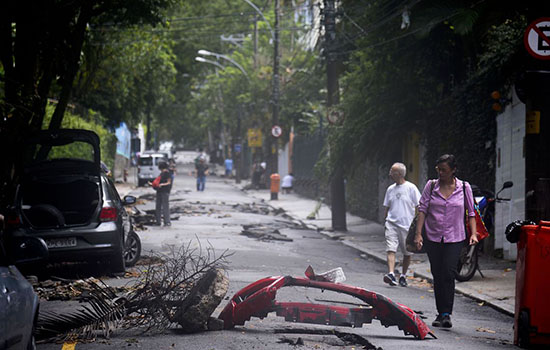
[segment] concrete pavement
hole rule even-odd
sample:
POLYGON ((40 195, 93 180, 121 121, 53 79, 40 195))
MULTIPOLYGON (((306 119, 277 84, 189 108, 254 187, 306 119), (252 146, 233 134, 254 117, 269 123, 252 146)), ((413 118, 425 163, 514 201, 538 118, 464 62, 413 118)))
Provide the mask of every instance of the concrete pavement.
MULTIPOLYGON (((316 229, 322 234, 341 241, 345 245, 355 248, 371 258, 386 264, 386 256, 384 234, 384 228, 381 224, 361 218, 347 213, 347 232, 336 232, 331 229, 331 210, 327 205, 322 204, 314 220, 306 219, 314 210, 318 204, 315 200, 308 199, 296 194, 278 194, 278 200, 270 200, 270 190, 248 190, 249 195, 259 199, 263 199, 273 207, 284 209, 289 215, 311 227, 316 229)), ((484 277, 483 279, 478 271, 470 281, 456 283, 456 291, 467 296, 492 307, 510 316, 514 316, 515 290, 515 262, 484 256, 480 256, 479 264, 484 277)), ((412 258, 410 270, 415 276, 431 281, 432 277, 428 260, 426 254, 415 254, 412 258)), ((397 261, 403 256, 397 252, 397 261)), ((380 284, 384 283, 380 275, 380 284)))

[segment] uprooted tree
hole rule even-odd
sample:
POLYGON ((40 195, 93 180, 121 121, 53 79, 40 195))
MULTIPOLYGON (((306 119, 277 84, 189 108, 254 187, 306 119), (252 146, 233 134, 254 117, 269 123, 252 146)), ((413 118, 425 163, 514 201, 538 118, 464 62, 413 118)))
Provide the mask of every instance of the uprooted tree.
POLYGON ((94 339, 99 331, 108 337, 113 330, 124 327, 137 327, 144 332, 159 332, 179 323, 184 332, 191 333, 212 329, 210 316, 225 296, 229 282, 224 272, 227 255, 227 251, 216 257, 212 246, 203 250, 200 244, 196 248, 192 247, 193 241, 188 244, 161 256, 163 263, 159 264, 151 263, 144 268, 140 277, 127 295, 119 295, 111 288, 105 284, 101 285, 91 280, 78 286, 86 290, 88 304, 68 314, 60 314, 52 312, 42 312, 38 320, 37 339, 94 339))

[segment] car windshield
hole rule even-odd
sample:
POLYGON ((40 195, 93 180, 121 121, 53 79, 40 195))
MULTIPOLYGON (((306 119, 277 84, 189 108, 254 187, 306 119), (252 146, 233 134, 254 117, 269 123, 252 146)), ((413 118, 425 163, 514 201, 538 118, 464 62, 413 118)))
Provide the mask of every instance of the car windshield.
POLYGON ((152 157, 140 157, 138 161, 138 165, 145 166, 149 166, 153 165, 153 161, 152 157))

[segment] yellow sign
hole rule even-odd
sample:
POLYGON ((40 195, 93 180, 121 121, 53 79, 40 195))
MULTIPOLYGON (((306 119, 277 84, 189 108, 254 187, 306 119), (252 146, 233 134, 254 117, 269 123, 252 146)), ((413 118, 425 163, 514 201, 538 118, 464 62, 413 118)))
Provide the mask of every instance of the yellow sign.
POLYGON ((540 111, 527 111, 526 116, 526 134, 540 134, 540 111))
POLYGON ((248 146, 251 147, 262 147, 262 133, 261 129, 257 128, 255 129, 248 129, 248 146))

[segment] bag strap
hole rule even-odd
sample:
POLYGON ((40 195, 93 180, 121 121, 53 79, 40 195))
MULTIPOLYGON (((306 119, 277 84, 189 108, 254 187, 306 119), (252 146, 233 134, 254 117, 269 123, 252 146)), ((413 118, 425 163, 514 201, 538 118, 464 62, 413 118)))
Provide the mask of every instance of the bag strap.
POLYGON ((467 240, 470 235, 470 233, 468 229, 468 213, 466 197, 465 193, 465 189, 467 182, 463 180, 462 182, 463 190, 464 209, 464 226, 466 234, 466 235, 467 240))
POLYGON ((431 201, 433 190, 435 186, 435 181, 437 180, 429 180, 430 184, 430 195, 429 197, 430 201, 428 203, 427 208, 429 208, 431 201))

